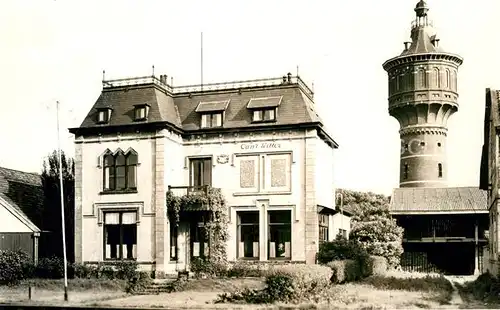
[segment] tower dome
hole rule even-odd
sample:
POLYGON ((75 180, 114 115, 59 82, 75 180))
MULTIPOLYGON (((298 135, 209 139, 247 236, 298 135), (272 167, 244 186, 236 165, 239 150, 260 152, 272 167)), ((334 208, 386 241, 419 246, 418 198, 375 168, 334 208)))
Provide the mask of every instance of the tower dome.
POLYGON ((459 66, 464 62, 460 56, 445 52, 439 45, 439 41, 428 17, 429 9, 425 1, 420 0, 415 7, 416 17, 411 26, 411 42, 405 42, 405 48, 400 55, 386 61, 383 65, 384 70, 388 73, 389 87, 389 114, 398 120, 400 127, 401 148, 400 165, 400 187, 442 187, 447 185, 447 168, 446 151, 447 121, 452 114, 458 111, 458 102, 457 77, 459 66))

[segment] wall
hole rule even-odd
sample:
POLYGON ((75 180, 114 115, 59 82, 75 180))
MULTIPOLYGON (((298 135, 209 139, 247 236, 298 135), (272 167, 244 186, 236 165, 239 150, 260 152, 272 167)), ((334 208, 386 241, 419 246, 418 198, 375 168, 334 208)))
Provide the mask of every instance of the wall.
MULTIPOLYGON (((155 162, 156 140, 153 134, 144 133, 137 136, 130 135, 93 137, 84 139, 77 139, 77 156, 75 156, 76 172, 81 174, 76 176, 77 184, 81 181, 81 190, 76 192, 77 212, 81 209, 83 233, 80 237, 81 247, 81 261, 101 261, 103 257, 103 238, 102 215, 99 210, 128 207, 138 209, 138 228, 137 261, 145 263, 154 261, 154 209, 155 197, 153 197, 155 180, 155 162), (103 187, 102 155, 108 149, 114 152, 119 148, 126 152, 130 147, 138 153, 137 182, 137 193, 121 194, 101 194, 103 187), (79 157, 78 150, 79 144, 81 148, 79 157), (81 206, 77 205, 81 199, 81 206)), ((78 242, 75 242, 76 251, 78 252, 78 242)))
POLYGON ((331 230, 330 237, 332 233, 334 238, 338 235, 339 231, 339 229, 343 229, 346 230, 347 236, 348 237, 350 233, 351 229, 351 217, 346 215, 344 215, 339 212, 340 213, 337 213, 331 217, 332 224, 331 225, 331 230))
POLYGON ((26 232, 32 233, 32 230, 18 219, 14 214, 10 212, 7 208, 2 205, 0 205, 0 233, 4 233, 15 232, 17 233, 26 232))
POLYGON ((334 167, 333 154, 334 150, 324 142, 318 139, 316 146, 316 171, 315 176, 316 200, 317 204, 325 207, 335 209, 335 201, 334 196, 335 192, 333 179, 334 171, 334 167))

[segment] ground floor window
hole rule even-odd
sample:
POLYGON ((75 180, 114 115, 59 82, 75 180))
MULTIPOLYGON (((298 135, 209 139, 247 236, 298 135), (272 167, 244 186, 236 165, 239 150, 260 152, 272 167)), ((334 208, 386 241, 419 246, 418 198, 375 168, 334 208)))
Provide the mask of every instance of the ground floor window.
POLYGON ((319 243, 328 241, 329 225, 329 216, 326 214, 319 214, 319 243))
POLYGON ((281 211, 268 211, 268 255, 268 259, 291 259, 291 210, 281 211))
POLYGON ((339 229, 338 234, 339 235, 346 239, 347 239, 347 230, 343 229, 339 229))
POLYGON ((191 257, 208 257, 209 253, 208 239, 205 233, 205 222, 203 216, 195 216, 191 225, 190 233, 191 245, 191 257))
POLYGON ((178 225, 175 223, 170 222, 170 260, 177 260, 178 258, 178 225))
POLYGON ((104 212, 104 259, 111 260, 122 260, 126 259, 129 260, 136 259, 137 235, 137 229, 136 212, 104 212))
POLYGON ((239 258, 246 259, 259 258, 259 211, 238 211, 237 234, 238 234, 237 239, 237 257, 239 258))

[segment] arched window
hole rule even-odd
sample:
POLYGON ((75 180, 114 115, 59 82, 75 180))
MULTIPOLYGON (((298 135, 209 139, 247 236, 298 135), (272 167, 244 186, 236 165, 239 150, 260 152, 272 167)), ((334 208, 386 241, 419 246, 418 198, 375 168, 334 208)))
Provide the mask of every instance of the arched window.
POLYGON ((432 86, 435 87, 439 88, 440 86, 440 72, 438 68, 434 68, 432 72, 432 86))
POLYGON ((438 177, 441 178, 443 176, 442 165, 440 162, 438 165, 438 177))
POLYGON ((405 85, 405 75, 403 74, 399 74, 398 77, 398 90, 404 90, 406 86, 405 85))
POLYGON ((408 169, 409 171, 408 166, 409 165, 405 163, 404 166, 404 173, 403 177, 405 180, 408 179, 408 169))
POLYGON ((417 80, 418 82, 418 86, 421 88, 425 88, 427 85, 427 80, 425 68, 424 70, 423 68, 418 70, 417 80))
POLYGON ((448 69, 446 69, 445 72, 444 87, 446 88, 450 88, 450 70, 448 69))
POLYGON ((131 151, 126 154, 124 154, 121 150, 114 155, 109 153, 104 156, 104 191, 112 191, 135 190, 137 186, 136 181, 137 154, 135 152, 131 151))

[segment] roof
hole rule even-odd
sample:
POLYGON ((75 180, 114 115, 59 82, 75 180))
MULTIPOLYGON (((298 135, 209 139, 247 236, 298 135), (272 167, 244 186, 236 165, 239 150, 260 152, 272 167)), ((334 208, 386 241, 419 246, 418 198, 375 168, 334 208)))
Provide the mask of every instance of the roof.
POLYGON ((127 127, 135 125, 165 126, 186 135, 207 131, 215 132, 233 130, 248 130, 285 127, 309 126, 317 128, 321 137, 335 148, 339 146, 326 131, 313 103, 313 93, 300 78, 289 75, 282 78, 250 81, 221 83, 198 86, 186 86, 174 87, 154 77, 123 79, 103 82, 103 91, 83 121, 80 127, 69 129, 73 134, 81 134, 85 132, 99 133, 105 130, 119 131, 127 127), (216 110, 225 111, 223 126, 219 128, 201 129, 200 113, 216 110), (271 123, 252 123, 252 108, 278 107, 277 120, 271 123), (150 110, 147 119, 143 121, 134 121, 134 105, 146 103, 150 105, 150 110), (100 125, 97 121, 97 113, 100 108, 111 108, 113 112, 108 123, 100 125))
POLYGON ((391 214, 425 214, 448 213, 488 213, 487 200, 487 192, 475 187, 447 187, 445 188, 398 188, 394 189, 391 197, 390 210, 391 214))
POLYGON ((32 221, 29 216, 30 212, 35 212, 42 203, 43 205, 43 192, 41 178, 40 174, 33 173, 29 173, 11 169, 0 167, 0 199, 2 200, 2 204, 8 204, 8 206, 19 219, 35 232, 40 232, 40 230, 32 221))

